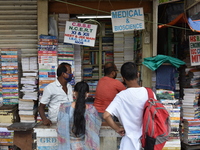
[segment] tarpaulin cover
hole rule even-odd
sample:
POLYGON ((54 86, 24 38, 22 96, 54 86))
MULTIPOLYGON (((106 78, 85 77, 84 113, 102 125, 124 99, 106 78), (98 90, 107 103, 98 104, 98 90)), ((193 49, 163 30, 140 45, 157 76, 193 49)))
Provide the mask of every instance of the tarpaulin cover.
POLYGON ((195 31, 200 32, 200 12, 188 18, 188 25, 190 26, 191 30, 195 31))
POLYGON ((169 63, 176 67, 177 68, 181 67, 180 66, 185 64, 185 62, 177 58, 172 57, 170 56, 162 55, 158 55, 154 57, 148 57, 143 59, 145 60, 141 63, 150 69, 154 71, 161 65, 164 63, 169 63))

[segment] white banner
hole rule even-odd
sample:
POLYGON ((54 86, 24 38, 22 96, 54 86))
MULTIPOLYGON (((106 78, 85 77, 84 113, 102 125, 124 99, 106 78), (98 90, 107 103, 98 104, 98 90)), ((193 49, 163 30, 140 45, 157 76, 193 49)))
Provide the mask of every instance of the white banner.
POLYGON ((131 9, 125 9, 121 10, 111 11, 112 22, 112 26, 113 32, 121 32, 125 31, 140 30, 145 29, 144 18, 143 8, 133 8, 131 9))
POLYGON ((83 23, 77 22, 66 21, 66 24, 64 38, 64 43, 68 43, 82 45, 90 46, 94 46, 95 44, 96 35, 97 25, 83 23))

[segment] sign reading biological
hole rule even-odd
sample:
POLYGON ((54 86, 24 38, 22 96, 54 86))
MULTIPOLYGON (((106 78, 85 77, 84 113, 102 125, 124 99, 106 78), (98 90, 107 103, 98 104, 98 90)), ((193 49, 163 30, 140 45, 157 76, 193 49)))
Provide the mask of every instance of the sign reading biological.
POLYGON ((112 26, 113 32, 121 32, 125 31, 140 30, 145 29, 144 21, 144 17, 143 8, 134 8, 130 9, 125 9, 121 10, 111 11, 112 22, 112 26))
POLYGON ((95 44, 96 35, 97 25, 82 23, 78 22, 66 21, 66 24, 64 38, 64 43, 68 43, 81 45, 94 46, 95 44))
POLYGON ((189 36, 190 52, 190 56, 191 66, 195 66, 200 65, 200 35, 191 35, 193 36, 189 36))

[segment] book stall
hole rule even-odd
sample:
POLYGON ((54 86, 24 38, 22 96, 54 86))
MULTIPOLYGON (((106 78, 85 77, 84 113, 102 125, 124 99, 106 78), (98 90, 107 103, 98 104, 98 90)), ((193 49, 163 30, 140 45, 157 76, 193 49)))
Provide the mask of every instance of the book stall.
POLYGON ((188 68, 189 71, 185 74, 187 74, 187 80, 186 87, 188 88, 184 88, 184 97, 182 101, 182 111, 181 115, 182 119, 182 135, 181 139, 182 143, 182 147, 183 147, 186 149, 194 148, 199 149, 200 147, 200 109, 199 105, 200 95, 200 68, 198 67, 194 67, 196 68, 188 68))

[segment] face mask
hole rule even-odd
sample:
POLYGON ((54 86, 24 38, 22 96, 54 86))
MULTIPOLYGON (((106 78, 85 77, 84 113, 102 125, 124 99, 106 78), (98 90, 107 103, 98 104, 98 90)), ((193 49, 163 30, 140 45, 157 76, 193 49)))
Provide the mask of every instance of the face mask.
POLYGON ((73 74, 67 74, 69 75, 69 77, 64 79, 68 82, 70 82, 72 80, 73 74))

